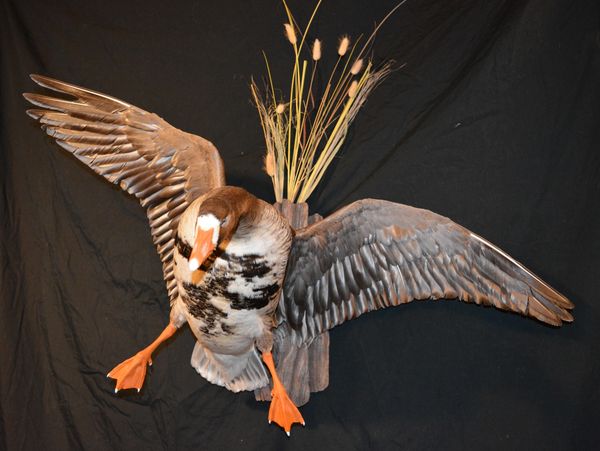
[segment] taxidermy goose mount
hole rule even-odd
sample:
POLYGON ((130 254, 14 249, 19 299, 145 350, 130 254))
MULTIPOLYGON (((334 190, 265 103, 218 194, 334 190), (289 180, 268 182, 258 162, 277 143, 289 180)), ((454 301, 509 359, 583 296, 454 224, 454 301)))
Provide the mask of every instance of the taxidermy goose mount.
POLYGON ((570 301, 497 247, 450 220, 429 211, 380 200, 361 200, 349 205, 321 221, 295 232, 277 209, 240 188, 225 186, 221 160, 214 145, 202 138, 177 130, 155 115, 108 96, 35 74, 32 79, 42 86, 75 96, 75 102, 36 94, 24 94, 28 100, 42 109, 27 110, 30 116, 40 121, 47 134, 57 139, 57 143, 102 176, 138 198, 147 211, 153 239, 161 259, 171 305, 170 324, 151 345, 113 369, 108 376, 117 380, 115 390, 134 388, 140 390, 153 351, 187 321, 197 340, 190 363, 209 381, 233 391, 254 390, 269 385, 269 376, 260 360, 264 360, 273 381, 273 399, 268 417, 289 431, 293 422, 304 422, 279 380, 271 352, 275 340, 283 349, 292 346, 302 349, 329 329, 369 311, 422 299, 454 298, 511 311, 557 326, 572 321, 570 301))
MULTIPOLYGON (((343 142, 349 125, 371 90, 391 71, 388 63, 376 69, 357 52, 351 60, 355 48, 345 36, 337 49, 339 61, 347 60, 331 78, 339 81, 327 87, 332 104, 309 109, 307 99, 318 88, 305 82, 306 64, 296 56, 289 102, 278 101, 273 88, 264 100, 254 82, 251 88, 267 143, 266 172, 271 176, 278 202, 273 207, 241 188, 226 186, 222 161, 216 148, 206 139, 178 130, 157 116, 111 96, 39 75, 30 76, 36 84, 72 98, 23 94, 36 108, 27 111, 58 144, 105 179, 138 198, 147 213, 154 243, 160 257, 171 307, 169 324, 152 344, 112 369, 107 376, 116 380, 115 391, 141 388, 154 350, 187 322, 197 340, 190 363, 206 380, 233 391, 256 390, 257 399, 272 399, 268 417, 289 432, 293 423, 305 423, 296 406, 307 402, 310 394, 328 386, 328 329, 369 311, 417 300, 455 299, 515 312, 554 326, 571 321, 572 303, 505 252, 449 219, 426 210, 381 200, 364 199, 346 206, 326 218, 309 218, 306 201, 343 142), (305 134, 307 122, 313 127, 305 134)), ((286 7, 290 19, 284 30, 297 55, 301 52, 308 25, 299 44, 295 22, 286 7)), ((320 40, 314 40, 310 57, 315 65, 321 56, 320 40)))

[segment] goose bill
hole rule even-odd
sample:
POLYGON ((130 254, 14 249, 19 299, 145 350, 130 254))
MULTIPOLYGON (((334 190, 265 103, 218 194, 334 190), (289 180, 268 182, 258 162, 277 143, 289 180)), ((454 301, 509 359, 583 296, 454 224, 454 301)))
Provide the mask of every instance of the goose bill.
POLYGON ((214 228, 208 228, 207 230, 197 227, 195 242, 189 260, 189 268, 192 272, 199 268, 215 249, 216 245, 213 241, 215 230, 214 228))

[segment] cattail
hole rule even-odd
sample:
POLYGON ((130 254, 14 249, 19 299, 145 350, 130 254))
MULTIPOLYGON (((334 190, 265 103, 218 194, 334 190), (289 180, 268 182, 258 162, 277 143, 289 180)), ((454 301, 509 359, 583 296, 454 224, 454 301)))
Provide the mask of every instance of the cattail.
POLYGON ((277 114, 282 114, 285 110, 286 107, 285 104, 281 103, 277 105, 275 110, 277 114))
POLYGON ((363 63, 363 59, 359 59, 355 61, 351 68, 350 73, 353 75, 357 75, 360 71, 362 69, 363 63))
POLYGON ((268 151, 265 157, 264 162, 264 167, 265 171, 270 177, 274 177, 275 173, 275 161, 273 153, 274 152, 268 151))
POLYGON ((358 87, 358 83, 355 79, 351 84, 348 90, 348 95, 351 99, 352 98, 356 95, 358 87))
POLYGON ((286 36, 289 41, 292 45, 295 45, 297 41, 295 31, 292 25, 288 23, 285 23, 284 25, 286 36))
POLYGON ((319 39, 315 39, 312 50, 312 58, 314 61, 318 61, 321 57, 321 42, 319 39))
POLYGON ((338 54, 343 57, 346 53, 348 49, 350 44, 350 40, 348 36, 343 36, 340 42, 338 49, 338 54))

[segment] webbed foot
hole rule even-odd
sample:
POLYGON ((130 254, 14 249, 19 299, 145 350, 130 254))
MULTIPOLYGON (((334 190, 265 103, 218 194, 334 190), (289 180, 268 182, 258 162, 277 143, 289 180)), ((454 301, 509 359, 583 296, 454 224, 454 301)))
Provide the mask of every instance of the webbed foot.
POLYGON ((144 351, 139 352, 135 355, 119 364, 106 375, 110 378, 116 379, 115 394, 120 390, 134 388, 139 392, 144 382, 147 368, 147 366, 153 364, 149 353, 144 351))
POLYGON ((304 420, 297 407, 289 397, 277 374, 271 352, 263 352, 262 357, 271 374, 273 385, 271 393, 272 399, 270 406, 268 418, 269 423, 274 422, 283 428, 287 435, 290 436, 291 426, 296 423, 305 424, 304 420))
POLYGON ((116 380, 115 394, 120 390, 134 388, 139 392, 143 384, 146 374, 147 366, 152 364, 151 356, 158 346, 169 338, 178 330, 174 324, 170 323, 153 343, 132 357, 126 360, 117 366, 106 375, 111 378, 116 380))
POLYGON ((290 436, 291 426, 296 423, 305 425, 304 419, 296 406, 287 394, 284 388, 280 385, 278 390, 276 385, 271 392, 272 400, 270 405, 268 419, 269 423, 274 422, 283 428, 287 435, 290 436))

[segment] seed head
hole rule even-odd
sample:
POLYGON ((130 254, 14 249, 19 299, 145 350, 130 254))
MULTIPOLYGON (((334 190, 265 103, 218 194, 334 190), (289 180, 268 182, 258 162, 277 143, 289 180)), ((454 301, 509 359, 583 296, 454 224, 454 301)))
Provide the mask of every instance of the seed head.
POLYGON ((363 65, 363 60, 361 59, 359 59, 355 61, 351 68, 350 73, 353 75, 357 75, 360 71, 361 70, 363 65))
POLYGON ((338 49, 338 54, 343 57, 346 53, 348 49, 350 44, 350 40, 348 36, 343 36, 340 42, 338 49))
POLYGON ((312 58, 314 61, 318 61, 321 57, 321 42, 319 39, 315 39, 312 50, 312 58))
POLYGON ((352 98, 356 95, 358 87, 358 83, 355 79, 351 84, 348 90, 348 95, 351 99, 352 98))
POLYGON ((275 173, 275 162, 274 158, 273 153, 269 151, 266 155, 264 161, 265 170, 267 174, 271 177, 274 177, 275 173))
POLYGON ((297 41, 295 31, 292 25, 288 23, 285 23, 284 25, 286 37, 292 45, 295 45, 297 41))

